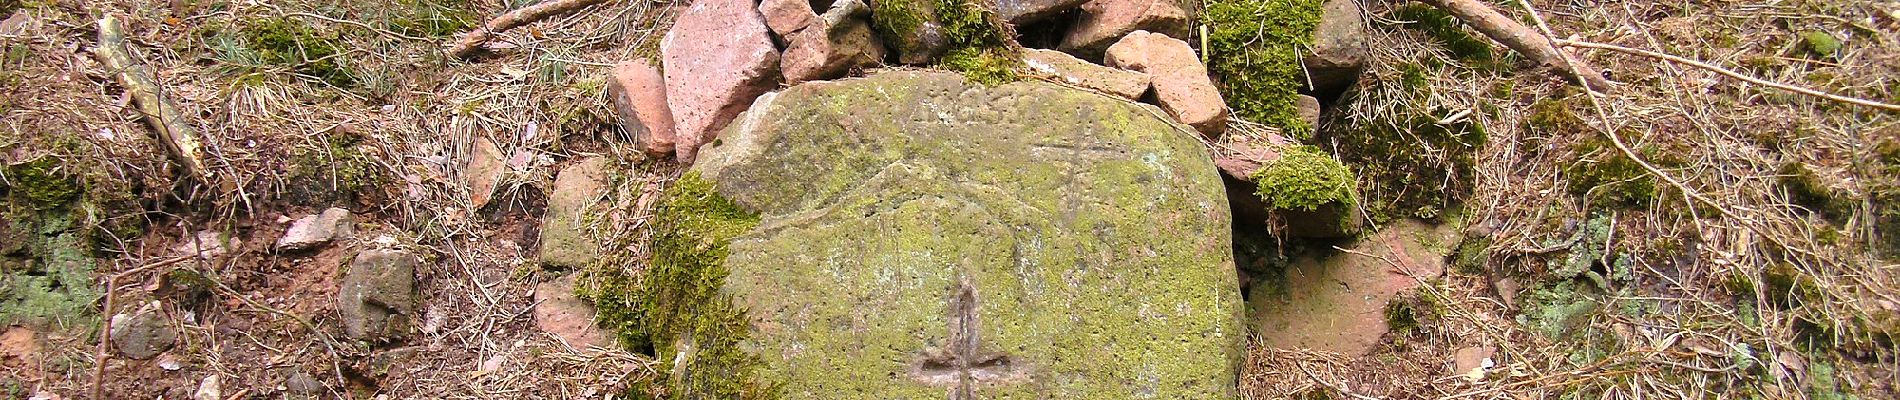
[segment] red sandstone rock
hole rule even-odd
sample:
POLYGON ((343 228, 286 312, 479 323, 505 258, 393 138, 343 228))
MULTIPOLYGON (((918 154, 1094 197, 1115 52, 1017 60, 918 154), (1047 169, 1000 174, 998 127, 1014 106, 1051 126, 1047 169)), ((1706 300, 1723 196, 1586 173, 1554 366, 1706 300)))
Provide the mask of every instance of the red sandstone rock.
POLYGON ((1218 137, 1225 128, 1227 112, 1223 98, 1209 77, 1206 68, 1186 42, 1162 34, 1145 31, 1134 31, 1106 50, 1105 62, 1108 66, 1143 72, 1150 76, 1158 105, 1182 123, 1189 125, 1210 137, 1218 137))
POLYGON ((1058 51, 1039 49, 1024 49, 1022 56, 1023 62, 1033 75, 1049 78, 1076 86, 1097 90, 1105 93, 1130 99, 1136 99, 1146 92, 1150 84, 1149 77, 1143 73, 1107 67, 1090 63, 1058 51))
POLYGON ((592 305, 577 297, 574 292, 575 273, 567 276, 539 284, 535 290, 534 322, 537 328, 554 335, 570 346, 582 349, 595 346, 604 346, 609 344, 607 333, 593 323, 597 312, 592 305))
POLYGON ((1098 55, 1119 39, 1134 31, 1141 30, 1160 33, 1177 38, 1188 38, 1188 14, 1173 0, 1094 0, 1082 5, 1080 15, 1072 29, 1060 45, 1061 49, 1090 57, 1098 55))
POLYGON ((629 60, 617 64, 613 70, 613 76, 608 85, 608 89, 623 128, 634 140, 637 146, 643 147, 650 154, 661 155, 673 152, 675 144, 675 122, 667 101, 665 83, 661 72, 645 60, 629 60))
POLYGON ((695 158, 699 146, 710 141, 757 97, 776 86, 779 54, 769 35, 765 19, 750 0, 700 0, 681 13, 660 44, 665 72, 666 96, 674 118, 678 160, 690 164, 695 158))

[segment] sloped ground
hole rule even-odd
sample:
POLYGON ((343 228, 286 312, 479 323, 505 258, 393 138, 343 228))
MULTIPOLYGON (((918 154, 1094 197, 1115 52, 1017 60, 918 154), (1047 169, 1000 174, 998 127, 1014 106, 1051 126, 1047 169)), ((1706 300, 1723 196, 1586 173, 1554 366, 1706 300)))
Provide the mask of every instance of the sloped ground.
MULTIPOLYGON (((550 275, 533 261, 537 222, 555 169, 579 155, 604 154, 619 160, 612 200, 621 223, 595 227, 624 258, 638 259, 646 195, 675 173, 670 165, 646 162, 619 137, 604 95, 607 64, 650 54, 670 15, 664 3, 615 1, 503 34, 503 52, 470 64, 440 55, 455 34, 504 9, 502 1, 406 0, 363 2, 295 0, 286 2, 21 2, 16 19, 0 24, 1 160, 11 167, 56 158, 58 175, 85 190, 58 196, 66 208, 9 210, 8 224, 74 214, 94 243, 93 291, 54 288, 77 309, 112 306, 95 316, 56 312, 0 337, 0 388, 9 397, 85 398, 100 389, 114 398, 187 398, 215 375, 224 398, 280 398, 299 375, 322 383, 317 398, 598 398, 652 374, 647 357, 619 350, 569 349, 536 330, 528 317, 534 284, 550 275), (268 250, 285 223, 329 205, 357 211, 359 240, 384 240, 431 255, 419 272, 426 305, 418 335, 397 346, 350 343, 337 337, 333 267, 355 252, 348 242, 311 254, 282 256, 268 250), (233 189, 181 183, 106 71, 93 59, 94 23, 106 11, 127 16, 129 41, 205 136, 215 180, 233 189), (155 360, 129 360, 97 346, 99 319, 163 297, 181 334, 177 348, 155 360), (494 204, 472 211, 460 171, 476 136, 496 141, 511 167, 494 204), (203 229, 221 232, 241 241, 225 258, 193 260, 174 248, 203 229), (171 297, 158 272, 177 267, 213 278, 202 295, 171 297)), ((1451 188, 1464 207, 1426 201, 1371 208, 1376 220, 1406 216, 1449 220, 1467 232, 1452 267, 1393 310, 1415 326, 1390 333, 1365 357, 1254 347, 1241 385, 1249 398, 1752 397, 1893 398, 1899 381, 1892 336, 1900 320, 1893 255, 1900 193, 1900 132, 1893 113, 1787 94, 1685 66, 1603 51, 1582 52, 1623 85, 1595 102, 1499 48, 1477 51, 1458 26, 1436 27, 1412 3, 1373 1, 1375 61, 1350 103, 1328 116, 1328 127, 1399 126, 1391 142, 1426 155, 1376 174, 1358 165, 1368 200, 1456 186, 1427 172, 1457 168, 1458 156, 1422 124, 1480 126, 1486 140, 1471 150, 1470 189, 1451 188), (1485 378, 1468 380, 1452 369, 1452 354, 1467 347, 1496 349, 1485 378), (1603 132, 1613 132, 1661 177, 1627 157, 1603 132)), ((1754 76, 1888 102, 1900 101, 1900 8, 1855 1, 1590 2, 1531 1, 1556 36, 1662 51, 1723 65, 1754 76)), ((1336 152, 1348 139, 1321 134, 1320 146, 1336 152)))

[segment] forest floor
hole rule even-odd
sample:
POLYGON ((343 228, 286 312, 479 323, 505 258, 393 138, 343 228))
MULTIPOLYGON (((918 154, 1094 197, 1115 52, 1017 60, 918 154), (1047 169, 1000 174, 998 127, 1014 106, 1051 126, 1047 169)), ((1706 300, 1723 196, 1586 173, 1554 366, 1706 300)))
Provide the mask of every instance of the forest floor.
MULTIPOLYGON (((520 0, 92 1, 0 1, 0 158, 11 180, 50 159, 75 185, 34 190, 75 201, 63 223, 84 225, 100 245, 68 270, 23 271, 63 283, 40 288, 32 310, 0 310, 19 322, 0 335, 0 398, 189 398, 211 387, 223 398, 607 398, 653 375, 653 357, 615 348, 572 348, 538 330, 529 316, 536 284, 554 275, 535 261, 539 223, 556 169, 584 155, 615 159, 614 212, 637 222, 649 211, 639 199, 676 175, 679 166, 645 157, 623 137, 604 90, 613 62, 652 55, 675 10, 671 2, 613 1, 500 34, 492 56, 464 62, 443 54, 455 37, 520 0), (334 291, 338 265, 369 243, 422 253, 420 334, 395 348, 341 340, 334 291), (183 181, 108 70, 93 57, 98 20, 108 12, 124 18, 129 43, 203 137, 210 185, 183 181), (176 348, 150 361, 117 356, 99 339, 105 318, 155 302, 179 333, 176 348), (358 240, 288 257, 270 248, 290 220, 334 206, 356 212, 358 240), (493 202, 475 209, 461 171, 477 137, 497 143, 509 166, 493 202), (191 257, 194 238, 206 230, 233 240, 221 257, 191 257), (171 271, 209 278, 204 293, 176 293, 171 271)), ((1900 297, 1900 114, 1793 94, 1676 63, 1600 50, 1577 51, 1622 85, 1594 98, 1456 24, 1440 24, 1414 2, 1370 0, 1374 62, 1344 104, 1329 110, 1322 128, 1384 124, 1422 152, 1405 168, 1364 169, 1361 185, 1379 224, 1401 217, 1448 221, 1465 232, 1448 272, 1406 297, 1401 328, 1388 333, 1370 355, 1350 355, 1250 346, 1240 387, 1247 398, 1900 398, 1900 297), (1483 136, 1470 148, 1436 148, 1425 124, 1483 136), (1454 201, 1392 203, 1414 191, 1455 192, 1454 201), (1490 354, 1480 374, 1455 371, 1459 354, 1490 354)), ((1708 62, 1760 78, 1891 103, 1900 99, 1900 3, 1841 0, 1532 1, 1499 6, 1517 18, 1541 17, 1555 37, 1658 51, 1708 62)), ((5 228, 54 212, 13 202, 0 226, 0 260, 24 252, 5 228)), ((641 254, 639 223, 596 228, 614 251, 641 254)))

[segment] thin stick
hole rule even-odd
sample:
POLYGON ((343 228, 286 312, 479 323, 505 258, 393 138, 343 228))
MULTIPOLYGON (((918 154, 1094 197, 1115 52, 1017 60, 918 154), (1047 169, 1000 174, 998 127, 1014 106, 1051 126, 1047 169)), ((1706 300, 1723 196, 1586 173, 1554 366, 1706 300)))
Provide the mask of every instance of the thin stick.
POLYGON ((1606 92, 1612 89, 1611 83, 1586 63, 1558 48, 1549 38, 1490 7, 1486 2, 1474 0, 1421 0, 1455 16, 1490 38, 1550 68, 1567 79, 1597 92, 1606 92))
POLYGON ((103 378, 106 361, 110 354, 107 347, 111 337, 112 324, 111 319, 116 300, 117 281, 133 274, 178 263, 195 257, 195 255, 175 257, 152 263, 116 274, 106 279, 106 291, 102 313, 104 317, 99 341, 95 349, 95 365, 92 383, 93 399, 104 399, 103 378))
POLYGON ((164 92, 152 74, 141 61, 132 57, 126 46, 123 23, 114 15, 108 14, 98 21, 99 29, 98 47, 94 49, 95 55, 127 90, 132 96, 139 112, 158 134, 164 147, 189 175, 203 183, 210 184, 209 175, 203 163, 203 145, 194 129, 176 105, 164 96, 164 92))
POLYGON ((450 52, 453 57, 460 59, 467 59, 476 55, 485 43, 498 33, 559 14, 570 12, 604 2, 606 0, 551 0, 504 13, 488 21, 481 26, 465 34, 450 52))
POLYGON ((1674 55, 1647 50, 1600 43, 1557 39, 1554 43, 1563 46, 1606 50, 1659 59, 1707 70, 1755 84, 1782 90, 1829 100, 1878 108, 1890 111, 1900 111, 1900 105, 1834 94, 1789 84, 1784 84, 1753 77, 1714 65, 1674 55))

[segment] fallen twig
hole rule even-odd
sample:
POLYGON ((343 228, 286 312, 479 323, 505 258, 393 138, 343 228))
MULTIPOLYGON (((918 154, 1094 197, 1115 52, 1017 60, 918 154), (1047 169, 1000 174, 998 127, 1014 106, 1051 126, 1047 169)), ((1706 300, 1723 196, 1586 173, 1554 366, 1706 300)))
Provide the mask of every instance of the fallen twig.
POLYGON ((167 98, 151 72, 138 60, 132 57, 125 44, 123 23, 114 15, 106 14, 99 22, 99 45, 93 50, 96 56, 116 78, 119 83, 131 94, 139 112, 158 134, 164 147, 190 175, 202 183, 211 184, 210 177, 203 163, 203 145, 194 129, 176 105, 167 98))
POLYGON ((1900 111, 1900 105, 1834 94, 1794 85, 1775 82, 1753 77, 1714 65, 1683 57, 1647 50, 1600 43, 1559 39, 1554 42, 1561 46, 1606 50, 1658 59, 1699 68, 1755 84, 1782 90, 1829 100, 1878 108, 1893 111, 1900 111))
POLYGON ((453 57, 461 59, 471 58, 479 52, 485 43, 498 33, 559 14, 570 12, 589 6, 601 3, 606 0, 550 0, 504 13, 488 21, 481 26, 463 35, 461 40, 449 51, 453 57))
POLYGON ((1598 92, 1608 92, 1612 87, 1610 81, 1580 59, 1563 51, 1544 35, 1495 10, 1485 2, 1476 0, 1420 0, 1423 2, 1444 10, 1492 39, 1501 43, 1562 75, 1567 79, 1598 92))
POLYGON ((102 314, 104 315, 97 345, 95 349, 94 372, 92 383, 93 399, 104 399, 103 376, 107 358, 112 354, 108 350, 111 337, 113 311, 116 302, 117 282, 126 277, 141 272, 174 264, 194 258, 195 254, 169 258, 112 275, 104 280, 106 284, 102 314))

